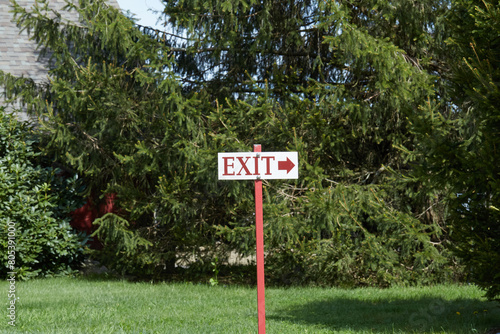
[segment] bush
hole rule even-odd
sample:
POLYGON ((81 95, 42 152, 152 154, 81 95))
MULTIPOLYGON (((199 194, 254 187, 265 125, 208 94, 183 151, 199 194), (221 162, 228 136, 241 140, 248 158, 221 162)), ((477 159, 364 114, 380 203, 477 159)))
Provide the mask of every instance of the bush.
POLYGON ((17 271, 17 277, 23 279, 39 276, 62 275, 72 273, 81 261, 85 239, 83 235, 77 235, 70 226, 69 212, 75 209, 81 200, 76 193, 77 177, 65 178, 61 176, 61 171, 51 167, 40 166, 40 155, 36 150, 36 137, 28 124, 18 122, 12 115, 7 115, 2 107, 0 109, 0 251, 2 262, 1 276, 5 277, 9 271, 17 271))

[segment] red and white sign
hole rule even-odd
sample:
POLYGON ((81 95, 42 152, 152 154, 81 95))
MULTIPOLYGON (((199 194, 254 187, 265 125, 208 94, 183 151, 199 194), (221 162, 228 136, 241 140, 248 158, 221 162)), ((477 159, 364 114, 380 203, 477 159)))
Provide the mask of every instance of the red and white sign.
POLYGON ((218 180, 247 180, 270 179, 298 179, 298 152, 239 152, 235 153, 218 153, 218 180))

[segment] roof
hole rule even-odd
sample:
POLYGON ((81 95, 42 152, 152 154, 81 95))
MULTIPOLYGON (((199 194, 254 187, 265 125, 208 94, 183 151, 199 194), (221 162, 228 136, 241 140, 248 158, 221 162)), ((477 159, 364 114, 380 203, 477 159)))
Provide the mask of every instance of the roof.
MULTIPOLYGON (((15 76, 26 76, 32 78, 36 82, 40 82, 47 79, 47 60, 39 59, 39 54, 36 49, 36 44, 30 40, 26 32, 20 33, 19 29, 13 21, 13 13, 11 13, 10 0, 0 0, 0 70, 10 73, 15 76)), ((64 0, 50 0, 49 7, 56 9, 62 9, 66 4, 64 0)), ((16 0, 22 7, 29 7, 34 4, 35 0, 16 0)), ((78 20, 77 13, 67 13, 67 18, 74 20, 78 20)), ((106 1, 117 8, 119 8, 118 4, 116 0, 106 1)))
MULTIPOLYGON (((9 0, 0 0, 0 70, 18 77, 22 76, 32 78, 35 82, 40 83, 48 80, 47 74, 48 72, 48 59, 41 58, 36 46, 36 43, 30 39, 26 31, 20 32, 20 30, 13 21, 13 13, 9 12, 12 10, 9 0)), ((49 7, 58 10, 62 9, 66 4, 65 0, 49 0, 49 7)), ((32 7, 36 0, 17 0, 18 4, 26 8, 32 7)), ((65 12, 63 16, 68 19, 78 21, 78 14, 74 12, 65 12)), ((107 3, 119 9, 117 0, 108 0, 107 3)), ((0 103, 2 99, 0 96, 0 103)))

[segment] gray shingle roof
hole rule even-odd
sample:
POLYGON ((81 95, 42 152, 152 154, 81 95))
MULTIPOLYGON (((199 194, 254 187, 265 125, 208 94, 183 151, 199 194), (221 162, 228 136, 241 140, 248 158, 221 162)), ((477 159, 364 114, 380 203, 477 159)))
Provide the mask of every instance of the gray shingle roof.
MULTIPOLYGON (((0 70, 15 76, 23 76, 32 78, 35 82, 39 83, 47 81, 48 61, 40 57, 35 44, 29 37, 26 31, 20 32, 20 30, 13 21, 13 13, 11 13, 10 0, 0 0, 0 70)), ((64 0, 52 0, 48 2, 50 7, 57 10, 63 8, 66 4, 64 0)), ((28 8, 35 4, 35 0, 17 0, 18 5, 28 8)), ((78 19, 77 13, 69 13, 65 12, 64 18, 77 21, 78 19)), ((116 0, 109 0, 107 3, 117 8, 120 8, 116 0)), ((2 101, 2 97, 0 95, 0 105, 2 101)), ((0 93, 3 91, 0 86, 0 93)))
MULTIPOLYGON (((26 76, 31 78, 37 82, 41 82, 47 79, 47 61, 39 58, 39 53, 37 52, 35 43, 31 41, 25 31, 21 33, 13 21, 13 14, 11 13, 10 0, 0 0, 0 70, 10 73, 16 76, 26 76)), ((51 0, 49 3, 51 8, 60 9, 65 6, 65 0, 51 0)), ((22 7, 31 7, 35 1, 33 0, 16 0, 22 7)), ((72 11, 66 18, 73 20, 78 20, 78 15, 72 11)), ((116 0, 112 0, 107 2, 119 9, 118 4, 116 0)))

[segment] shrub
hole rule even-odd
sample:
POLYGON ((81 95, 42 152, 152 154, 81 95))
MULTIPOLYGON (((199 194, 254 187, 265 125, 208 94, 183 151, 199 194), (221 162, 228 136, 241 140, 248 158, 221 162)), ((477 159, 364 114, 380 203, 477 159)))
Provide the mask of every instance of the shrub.
POLYGON ((81 261, 85 239, 83 235, 77 235, 71 228, 68 213, 81 203, 76 191, 77 177, 63 178, 60 169, 41 166, 41 155, 36 150, 36 136, 28 124, 19 122, 11 115, 6 114, 4 109, 0 107, 0 251, 2 262, 1 276, 5 276, 10 271, 17 271, 17 277, 23 279, 39 276, 62 275, 72 273, 81 261))

